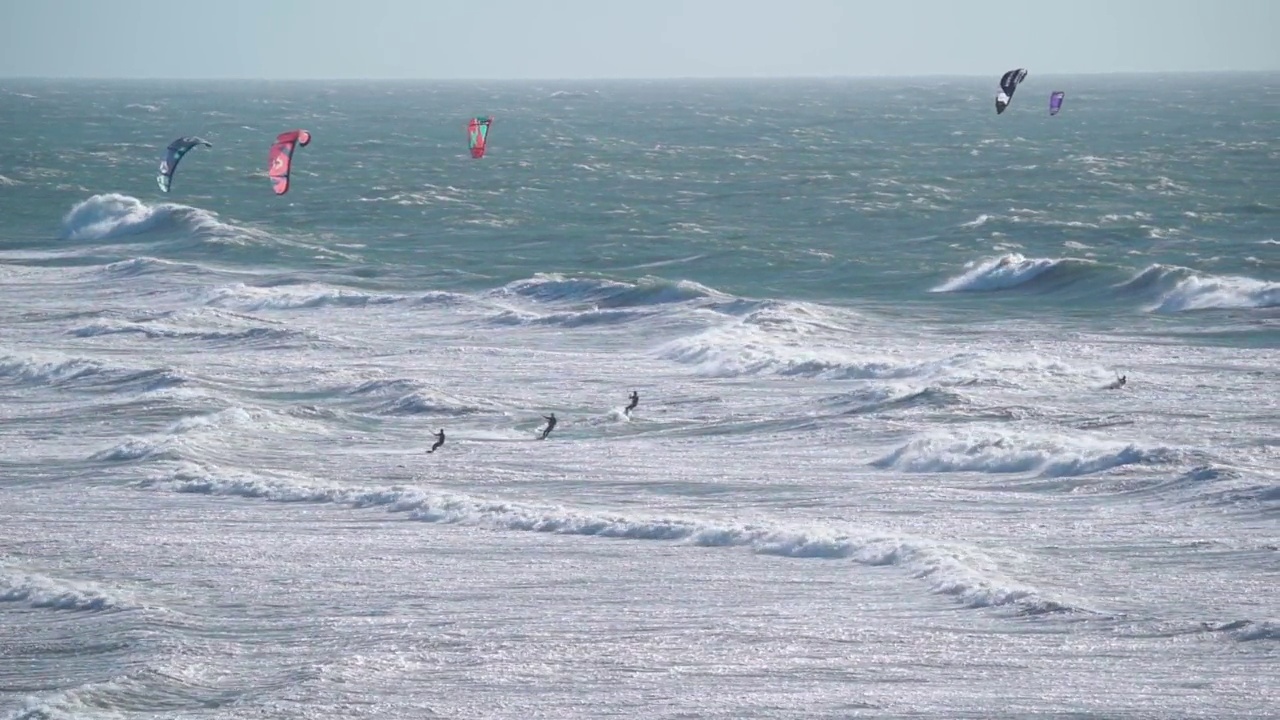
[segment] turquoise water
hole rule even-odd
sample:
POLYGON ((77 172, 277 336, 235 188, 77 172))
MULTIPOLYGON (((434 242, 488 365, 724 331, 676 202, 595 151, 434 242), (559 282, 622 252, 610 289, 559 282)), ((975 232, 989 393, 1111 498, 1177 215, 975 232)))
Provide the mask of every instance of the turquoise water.
MULTIPOLYGON (((1267 76, 1032 78, 1009 117, 979 111, 990 102, 982 82, 955 80, 780 83, 639 83, 599 86, 347 84, 64 84, 30 99, 9 94, 7 176, 20 181, 3 195, 7 238, 44 246, 60 233, 57 220, 90 193, 113 191, 159 203, 149 172, 170 136, 198 133, 216 146, 185 159, 169 200, 216 213, 226 221, 307 238, 318 248, 358 256, 360 268, 389 282, 403 269, 414 282, 472 290, 543 272, 596 273, 621 279, 668 274, 741 295, 946 306, 955 300, 923 295, 963 265, 1005 247, 1031 258, 1084 257, 1099 263, 1083 281, 1094 288, 1157 263, 1215 274, 1274 277, 1274 241, 1277 113, 1280 101, 1267 76), (298 126, 312 130, 316 144, 299 151, 295 192, 282 199, 263 192, 264 146, 277 131, 298 126), (479 163, 464 162, 466 111, 471 108, 497 116, 492 154, 479 163), (1048 89, 1074 87, 1062 117, 1047 117, 1048 89)), ((260 266, 281 249, 257 247, 218 259, 260 266)), ((1046 312, 1067 303, 1068 295, 1036 304, 1046 312)), ((199 244, 178 256, 199 260, 209 247, 199 244)), ((1132 309, 1109 302, 1105 313, 1132 309)), ((9 93, 40 89, 18 84, 9 93)))
POLYGON ((1280 495, 1280 77, 1267 75, 1049 77, 1032 73, 997 117, 992 79, 463 83, 0 82, 0 508, 0 711, 13 718, 78 717, 987 717, 997 705, 1013 716, 1265 717, 1277 703, 1276 516, 1280 495), (266 149, 277 133, 297 127, 314 135, 295 155, 291 192, 274 197, 266 173, 266 149), (166 196, 153 179, 166 144, 184 134, 212 141, 184 157, 166 196), (466 121, 493 115, 486 158, 468 157, 466 121), (561 421, 546 442, 534 442, 549 412, 561 421), (1062 114, 1046 112, 1052 90, 1066 91, 1062 114), (438 453, 423 455, 440 427, 450 438, 438 453))

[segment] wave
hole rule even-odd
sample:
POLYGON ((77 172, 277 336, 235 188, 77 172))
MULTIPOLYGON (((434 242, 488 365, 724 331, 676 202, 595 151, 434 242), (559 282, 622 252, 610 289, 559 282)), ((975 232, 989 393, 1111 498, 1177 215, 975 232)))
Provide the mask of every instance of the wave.
POLYGON ((203 414, 185 416, 173 423, 165 433, 148 438, 130 437, 108 448, 94 452, 89 459, 94 461, 108 463, 122 463, 152 460, 183 460, 182 450, 191 450, 191 442, 180 436, 197 432, 216 431, 225 426, 231 425, 254 426, 254 419, 249 412, 241 408, 229 408, 203 414))
POLYGON ((128 609, 130 604, 99 589, 92 584, 59 580, 5 568, 0 570, 0 603, 18 602, 33 608, 44 609, 99 612, 111 610, 128 609))
POLYGON ((698 374, 713 377, 738 377, 771 374, 787 377, 821 378, 831 380, 924 380, 936 386, 963 386, 987 384, 1007 384, 1006 375, 1028 373, 1094 380, 1097 374, 1071 366, 1063 361, 1026 353, 983 353, 963 352, 930 358, 910 359, 899 355, 857 350, 859 332, 852 329, 827 329, 821 324, 785 323, 768 327, 744 323, 714 328, 659 345, 652 352, 661 359, 692 366, 698 374))
POLYGON ((1060 437, 995 432, 985 435, 960 436, 936 434, 917 437, 870 464, 876 467, 914 473, 956 472, 976 472, 997 474, 1034 473, 1043 478, 1065 478, 1100 473, 1127 465, 1142 464, 1166 464, 1183 460, 1185 453, 1165 447, 1143 448, 1130 443, 1098 441, 1067 441, 1060 437))
POLYGON ((115 463, 155 459, 180 459, 177 449, 169 446, 165 443, 141 438, 129 438, 114 446, 94 453, 89 458, 94 461, 115 463))
POLYGON ((1162 501, 1210 511, 1216 513, 1226 511, 1244 516, 1267 516, 1280 514, 1280 485, 1274 484, 1266 471, 1255 471, 1208 462, 1196 466, 1173 477, 1133 482, 1119 489, 1123 492, 1157 497, 1162 501))
POLYGON ((140 385, 143 390, 155 390, 178 386, 188 381, 180 373, 167 368, 137 369, 108 366, 99 361, 87 358, 69 357, 54 353, 24 356, 6 355, 0 356, 0 379, 9 379, 21 385, 34 386, 61 386, 75 384, 94 386, 103 386, 117 391, 140 385))
POLYGON ((1201 508, 1227 509, 1245 514, 1258 510, 1266 511, 1265 490, 1257 487, 1242 486, 1243 474, 1235 470, 1211 464, 1203 464, 1171 476, 1158 466, 1188 462, 1204 462, 1209 459, 1204 452, 1156 448, 1143 462, 1129 464, 1149 466, 1152 472, 1092 473, 1087 483, 1071 482, 1073 476, 1042 477, 1034 481, 1010 483, 996 489, 1033 492, 1056 491, 1098 495, 1112 495, 1140 501, 1155 501, 1165 504, 1201 508))
POLYGON ((1247 277, 1206 275, 1185 267, 1154 264, 1116 286, 1113 290, 1122 297, 1132 297, 1147 301, 1147 311, 1162 313, 1175 313, 1199 310, 1266 308, 1280 306, 1280 283, 1262 281, 1247 277))
MULTIPOLYGON (((1212 505, 1232 507, 1239 509, 1260 510, 1268 514, 1280 514, 1280 484, 1255 484, 1231 487, 1211 494, 1208 499, 1212 505)), ((1231 479, 1242 479, 1237 476, 1231 479)))
POLYGON ((654 312, 630 309, 594 309, 577 312, 567 312, 542 315, 514 309, 510 309, 502 312, 490 319, 491 324, 507 326, 529 325, 536 326, 551 326, 571 329, 573 328, 623 324, 654 315, 654 312))
POLYGON ((1188 268, 1155 264, 1118 283, 1109 278, 1115 271, 1088 259, 1066 258, 1027 258, 1015 252, 967 263, 965 272, 932 288, 932 293, 994 292, 1016 290, 1046 293, 1059 291, 1082 282, 1100 290, 1106 289, 1104 282, 1111 283, 1109 292, 1119 298, 1142 302, 1149 312, 1174 313, 1197 310, 1266 308, 1280 306, 1280 284, 1241 276, 1220 276, 1204 274, 1188 268))
POLYGON ((199 273, 207 271, 202 266, 192 263, 182 263, 151 257, 137 257, 111 263, 102 267, 100 271, 103 276, 128 278, 156 274, 181 273, 199 273))
POLYGON ((916 373, 916 366, 880 357, 861 357, 849 347, 866 327, 866 322, 852 311, 793 301, 729 299, 710 303, 700 308, 704 315, 709 311, 721 316, 722 322, 698 333, 674 339, 652 350, 659 358, 697 367, 698 373, 718 377, 731 377, 769 373, 783 376, 864 379, 908 377, 916 373))
POLYGON ((456 417, 498 411, 497 407, 486 401, 468 401, 428 387, 419 381, 405 378, 388 378, 366 381, 356 386, 339 389, 349 395, 360 396, 391 396, 388 400, 382 401, 371 410, 377 414, 394 415, 416 415, 420 414, 456 417))
POLYGON ((1017 253, 1009 253, 996 257, 967 263, 965 272, 933 288, 930 292, 939 293, 966 292, 991 292, 1016 288, 1057 289, 1086 277, 1087 272, 1098 266, 1094 261, 1074 258, 1041 258, 1029 259, 1017 253))
POLYGON ((486 409, 477 405, 471 405, 449 395, 424 391, 415 391, 380 405, 375 411, 381 414, 392 415, 425 415, 455 417, 483 413, 486 409))
POLYGON ((304 434, 309 433, 328 437, 323 425, 330 416, 320 412, 297 412, 297 407, 275 411, 262 408, 231 406, 212 410, 179 416, 162 432, 145 437, 128 437, 110 447, 95 452, 88 458, 93 461, 108 463, 124 463, 155 460, 195 460, 203 452, 224 449, 238 437, 251 436, 260 438, 269 433, 288 440, 296 440, 304 434))
POLYGON ((911 389, 904 392, 888 389, 879 389, 850 393, 827 399, 824 403, 842 408, 845 415, 856 415, 876 413, 891 410, 907 410, 917 408, 954 408, 968 404, 968 400, 961 394, 938 387, 931 386, 921 389, 911 389))
POLYGON ((204 331, 187 328, 173 327, 158 323, 107 321, 99 321, 68 332, 76 337, 93 337, 124 334, 136 334, 152 339, 242 340, 255 339, 279 340, 297 336, 297 332, 270 328, 251 328, 238 331, 204 331))
POLYGON ((1280 623, 1273 621, 1256 621, 1243 619, 1231 621, 1204 621, 1192 624, 1188 623, 1163 623, 1156 630, 1141 629, 1131 634, 1137 637, 1171 638, 1198 635, 1221 636, 1237 642, 1254 642, 1262 640, 1280 640, 1280 623))
MULTIPOLYGON (((1001 235, 1000 230, 1009 230, 1013 225, 1037 228, 1098 229, 1099 223, 1080 220, 1069 220, 1053 219, 1047 212, 1024 208, 1012 208, 1004 215, 980 214, 973 220, 958 224, 956 227, 968 230, 989 226, 995 226, 995 230, 990 234, 993 238, 1001 235)), ((1017 232, 1026 232, 1027 228, 1018 228, 1017 232)))
MULTIPOLYGON (((591 277, 572 277, 555 274, 538 274, 533 277, 512 282, 486 293, 484 299, 498 305, 498 311, 487 319, 490 324, 502 326, 549 326, 567 328, 619 325, 657 316, 678 307, 696 312, 707 311, 723 315, 742 316, 772 305, 800 305, 768 300, 760 301, 737 298, 692 281, 672 281, 648 276, 631 283, 591 277), (511 298, 527 302, 518 304, 510 303, 511 298), (546 313, 545 306, 551 306, 556 311, 546 313)), ((757 318, 748 318, 747 322, 755 322, 757 318)))
POLYGON ((313 339, 313 333, 283 328, 249 324, 241 320, 232 320, 222 316, 202 317, 197 313, 184 313, 164 316, 160 318, 130 321, 116 320, 99 320, 67 331, 73 336, 85 338, 119 335, 137 335, 150 339, 164 339, 233 342, 253 341, 258 342, 266 341, 276 343, 301 337, 313 339))
POLYGON ((353 395, 380 394, 390 393, 401 394, 417 391, 421 385, 416 381, 403 378, 391 378, 366 381, 353 388, 349 388, 345 391, 353 395))
POLYGON ((317 308, 329 306, 346 307, 360 307, 398 303, 406 300, 405 296, 364 292, 315 283, 310 283, 288 287, 258 287, 237 283, 213 290, 206 302, 210 306, 229 307, 250 311, 263 310, 288 310, 317 308))
POLYGON ((7 355, 0 357, 0 378, 8 378, 29 385, 56 385, 99 374, 103 369, 103 365, 96 361, 84 358, 66 357, 51 355, 21 357, 7 355))
POLYGON ((696 335, 677 339, 659 346, 655 351, 659 358, 696 367, 697 373, 712 377, 739 377, 769 373, 783 376, 836 379, 878 379, 911 377, 919 373, 920 365, 880 359, 861 359, 844 350, 819 346, 797 347, 773 337, 758 329, 744 326, 714 328, 696 335))
MULTIPOLYGON (((117 193, 107 193, 92 196, 76 204, 64 217, 59 238, 67 240, 98 241, 154 235, 168 253, 193 253, 206 260, 210 252, 242 253, 247 248, 283 257, 301 257, 313 259, 319 256, 358 260, 356 256, 319 243, 277 236, 260 229, 224 222, 213 212, 195 207, 173 203, 148 204, 134 197, 117 193)), ((154 264, 167 261, 142 260, 140 267, 130 268, 130 261, 115 270, 120 273, 158 271, 154 264)), ((252 257, 254 263, 263 260, 260 254, 252 257)), ((184 270, 203 267, 187 265, 184 270)))
POLYGON ((1235 639, 1242 642, 1249 642, 1261 640, 1280 640, 1280 623, 1274 622, 1263 622, 1241 621, 1234 624, 1230 631, 1235 639))
POLYGON ((93 453, 89 459, 101 462, 127 462, 156 459, 180 460, 182 451, 191 448, 191 442, 184 435, 214 431, 236 425, 252 427, 255 423, 249 412, 240 408, 228 408, 198 415, 184 416, 172 423, 164 433, 148 438, 127 438, 113 446, 93 453))
POLYGON ((422 306, 435 306, 439 305, 448 306, 456 306, 469 304, 472 300, 470 296, 458 293, 442 291, 432 291, 425 294, 418 298, 415 304, 422 306))
POLYGON ((95 195, 75 205, 63 219, 62 238, 72 240, 102 240, 147 233, 154 230, 181 229, 192 231, 209 231, 231 228, 218 220, 215 214, 198 208, 172 203, 149 205, 134 197, 115 193, 95 195))
POLYGON ((927 583, 932 592, 953 597, 971 608, 1007 607, 1029 615, 1065 612, 1091 612, 1076 604, 1051 597, 993 571, 994 563, 972 548, 904 536, 849 532, 825 527, 805 528, 677 517, 655 517, 500 501, 486 501, 459 494, 426 491, 411 487, 369 488, 315 485, 296 477, 270 477, 247 473, 224 473, 193 465, 139 482, 139 487, 173 492, 249 498, 277 502, 329 503, 407 513, 410 519, 426 522, 493 527, 508 530, 635 540, 678 542, 704 547, 744 548, 759 554, 793 558, 847 559, 865 565, 899 567, 927 583))
POLYGON ((724 299, 729 296, 692 281, 673 281, 657 278, 644 278, 633 283, 622 282, 590 277, 573 277, 556 274, 538 274, 531 278, 515 281, 493 291, 489 294, 501 297, 515 296, 545 303, 589 303, 598 309, 630 308, 657 305, 677 304, 706 299, 724 299))

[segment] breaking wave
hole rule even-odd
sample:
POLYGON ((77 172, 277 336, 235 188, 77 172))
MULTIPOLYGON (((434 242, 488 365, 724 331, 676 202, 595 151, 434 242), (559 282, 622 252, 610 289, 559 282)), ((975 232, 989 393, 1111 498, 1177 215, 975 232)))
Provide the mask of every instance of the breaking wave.
POLYGON ((705 547, 741 547, 760 554, 794 558, 848 559, 865 565, 898 567, 926 583, 932 592, 953 597, 970 608, 1009 607, 1021 614, 1090 612, 1074 602, 1048 597, 1037 590, 1002 575, 974 548, 891 534, 863 533, 829 527, 796 527, 680 517, 651 517, 622 513, 479 499, 464 495, 405 487, 371 488, 313 484, 302 478, 213 471, 191 464, 175 472, 142 481, 139 487, 173 492, 242 497, 277 502, 333 503, 359 508, 382 508, 424 522, 486 526, 509 530, 636 540, 678 542, 705 547))

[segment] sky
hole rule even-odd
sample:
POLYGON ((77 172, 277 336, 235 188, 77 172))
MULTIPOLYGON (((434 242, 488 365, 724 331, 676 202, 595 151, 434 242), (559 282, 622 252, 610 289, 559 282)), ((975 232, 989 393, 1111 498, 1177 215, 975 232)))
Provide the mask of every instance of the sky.
POLYGON ((347 79, 573 79, 706 77, 830 77, 997 74, 1013 67, 1026 67, 1039 74, 1280 70, 1280 0, 661 0, 141 0, 0 0, 0 77, 347 79))

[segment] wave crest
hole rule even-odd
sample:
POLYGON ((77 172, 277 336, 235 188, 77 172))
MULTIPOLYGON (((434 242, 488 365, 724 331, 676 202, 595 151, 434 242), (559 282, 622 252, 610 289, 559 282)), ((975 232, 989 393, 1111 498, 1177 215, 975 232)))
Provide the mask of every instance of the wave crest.
POLYGON ((736 547, 767 555, 795 558, 845 559, 867 565, 899 567, 927 583, 931 592, 952 596, 971 608, 1008 607, 1022 614, 1089 611, 1003 576, 975 549, 917 538, 849 532, 827 527, 798 527, 746 524, 737 521, 653 516, 479 499, 459 494, 433 492, 411 487, 370 488, 316 485, 286 477, 267 477, 246 473, 224 474, 193 465, 173 474, 143 481, 141 487, 173 492, 243 497, 274 502, 304 502, 340 504, 358 508, 382 507, 390 512, 403 512, 416 521, 494 527, 509 530, 649 541, 676 541, 704 547, 736 547))
POLYGON ((1044 478, 1074 477, 1098 473, 1127 465, 1170 463, 1181 459, 1183 454, 1168 448, 1142 448, 1132 444, 1101 442, 1068 446, 1057 439, 998 434, 992 437, 969 438, 938 435, 918 437, 871 463, 877 467, 915 473, 942 472, 978 472, 998 474, 1035 473, 1044 478))
POLYGON ((1051 280, 1071 281, 1080 277, 1082 270, 1097 266, 1092 260, 1071 258, 1037 258, 1029 259, 1017 253, 1009 253, 997 257, 968 263, 965 272, 933 288, 931 292, 940 293, 963 292, 992 292, 1033 285, 1051 280))
POLYGON ((657 278, 646 278, 630 283, 590 277, 572 277, 559 274, 540 274, 530 278, 512 282, 492 292, 497 296, 516 296, 544 303, 588 303, 599 309, 626 308, 681 303, 711 298, 724 299, 725 295, 693 281, 673 281, 657 278))
POLYGON ((95 195, 75 205, 63 219, 62 238, 72 240, 102 240, 125 236, 142 234, 154 230, 179 227, 195 230, 222 226, 213 213, 193 207, 171 203, 149 205, 134 197, 116 193, 95 195))
POLYGON ((128 607, 125 603, 86 583, 76 583, 23 573, 0 573, 0 602, 20 602, 34 608, 43 609, 100 612, 128 607))

